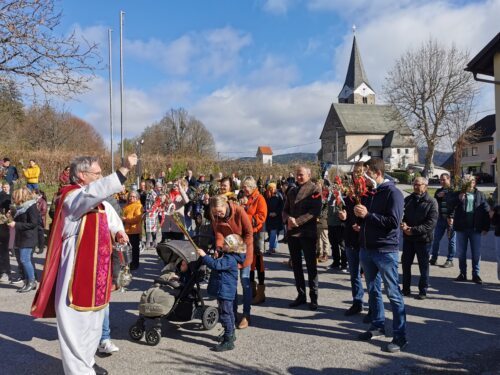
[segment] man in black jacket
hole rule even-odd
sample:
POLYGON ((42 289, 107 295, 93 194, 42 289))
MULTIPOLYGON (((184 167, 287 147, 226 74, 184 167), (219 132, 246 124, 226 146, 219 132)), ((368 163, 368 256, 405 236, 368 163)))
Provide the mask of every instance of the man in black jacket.
POLYGON ((311 176, 311 172, 309 168, 303 167, 298 167, 296 173, 296 182, 298 186, 288 190, 287 197, 283 211, 283 218, 287 225, 288 242, 298 296, 290 305, 290 307, 296 307, 306 303, 306 296, 304 275, 302 265, 302 252, 304 256, 308 273, 309 291, 311 301, 309 305, 311 310, 316 310, 318 306, 318 282, 316 256, 317 226, 317 219, 320 215, 322 206, 321 192, 317 186, 310 180, 311 176))
POLYGON ((470 241, 472 265, 472 281, 478 284, 482 284, 482 280, 479 275, 480 270, 481 246, 481 234, 486 235, 490 228, 489 207, 485 195, 476 188, 476 182, 474 176, 468 175, 462 180, 463 191, 459 193, 455 193, 453 198, 450 201, 450 207, 449 214, 452 219, 454 229, 457 234, 457 256, 459 260, 460 273, 455 281, 467 281, 467 265, 466 263, 467 245, 470 241))
POLYGON ((403 240, 402 268, 403 270, 403 295, 408 296, 412 293, 410 292, 411 278, 411 267, 416 254, 421 275, 418 286, 420 292, 416 298, 421 300, 426 298, 428 285, 429 269, 429 251, 433 236, 433 232, 438 218, 438 209, 436 200, 427 193, 427 179, 423 177, 417 177, 413 184, 414 192, 405 198, 405 208, 403 220, 401 227, 404 233, 403 240))
POLYGON ((436 265, 439 252, 440 241, 445 233, 447 233, 448 241, 448 250, 447 259, 442 266, 444 268, 449 268, 453 267, 453 261, 456 251, 456 234, 450 223, 449 214, 448 202, 453 195, 453 191, 451 187, 450 175, 447 173, 443 173, 440 177, 441 188, 440 188, 435 192, 434 197, 438 204, 438 209, 439 213, 437 223, 435 228, 432 248, 432 252, 430 261, 430 265, 436 265))

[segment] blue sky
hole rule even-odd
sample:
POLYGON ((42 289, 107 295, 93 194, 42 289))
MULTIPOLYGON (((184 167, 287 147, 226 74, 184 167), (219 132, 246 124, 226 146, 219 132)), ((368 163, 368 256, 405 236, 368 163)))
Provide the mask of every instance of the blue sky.
MULTIPOLYGON (((336 101, 345 77, 352 40, 352 25, 357 24, 356 34, 367 74, 378 95, 377 101, 383 103, 382 86, 388 70, 406 49, 418 46, 431 35, 446 44, 454 43, 474 54, 498 32, 494 27, 500 14, 500 0, 467 1, 353 0, 348 2, 333 0, 273 0, 93 1, 62 0, 58 4, 64 12, 60 32, 69 32, 74 29, 88 39, 99 43, 104 62, 89 92, 64 105, 94 126, 108 139, 107 28, 113 28, 115 126, 119 124, 119 62, 118 58, 119 24, 119 10, 125 11, 124 38, 125 110, 124 123, 125 137, 138 135, 147 126, 157 121, 171 108, 183 107, 204 123, 214 136, 218 150, 224 156, 231 157, 254 153, 258 145, 269 145, 281 153, 301 151, 316 152, 319 148, 319 136, 331 103, 336 101)), ((477 111, 493 109, 492 89, 484 87, 477 111)))

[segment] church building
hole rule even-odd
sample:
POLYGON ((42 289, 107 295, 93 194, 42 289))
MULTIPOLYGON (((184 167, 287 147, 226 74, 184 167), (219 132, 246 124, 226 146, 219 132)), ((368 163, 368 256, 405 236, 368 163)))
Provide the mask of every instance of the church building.
POLYGON ((388 170, 403 168, 418 161, 417 150, 414 141, 412 132, 403 120, 399 119, 393 107, 389 105, 375 104, 376 94, 369 82, 363 66, 355 35, 354 35, 347 75, 342 89, 338 96, 338 103, 332 103, 321 134, 321 148, 317 155, 320 162, 343 165, 349 164, 359 161, 365 161, 373 157, 382 157, 388 170))

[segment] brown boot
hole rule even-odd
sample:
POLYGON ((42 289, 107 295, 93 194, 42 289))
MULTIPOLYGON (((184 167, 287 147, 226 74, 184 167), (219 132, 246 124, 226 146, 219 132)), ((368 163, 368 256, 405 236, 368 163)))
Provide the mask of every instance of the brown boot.
POLYGON ((239 323, 237 328, 240 329, 244 329, 248 328, 248 327, 250 323, 250 318, 246 316, 243 316, 243 317, 239 323))
POLYGON ((256 298, 255 297, 257 294, 257 283, 254 281, 252 281, 251 284, 252 298, 256 298))
POLYGON ((265 302, 265 285, 257 285, 257 292, 255 298, 253 298, 252 303, 254 305, 256 305, 265 302))

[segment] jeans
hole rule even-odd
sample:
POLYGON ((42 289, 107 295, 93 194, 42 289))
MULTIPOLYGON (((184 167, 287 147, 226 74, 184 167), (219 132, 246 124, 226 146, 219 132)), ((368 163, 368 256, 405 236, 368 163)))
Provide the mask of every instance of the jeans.
POLYGON ((28 183, 27 182, 26 187, 31 191, 37 190, 39 186, 38 183, 28 183))
POLYGON ((384 329, 385 318, 384 311, 384 305, 381 287, 381 283, 377 281, 377 276, 380 275, 384 283, 385 289, 391 305, 393 316, 393 339, 404 338, 406 334, 406 317, 404 301, 399 287, 398 266, 398 252, 382 252, 375 250, 368 250, 363 247, 360 251, 360 261, 365 273, 369 296, 369 306, 371 310, 372 324, 371 329, 384 329))
POLYGON ((306 297, 305 282, 302 263, 302 254, 303 252, 308 274, 308 280, 310 291, 309 291, 311 302, 317 303, 318 293, 318 278, 316 254, 316 237, 309 238, 303 237, 296 237, 288 236, 288 243, 293 269, 296 287, 299 297, 306 297))
POLYGON ((466 275, 467 267, 466 258, 467 260, 467 246, 468 242, 470 243, 472 264, 472 276, 479 276, 480 269, 481 249, 481 233, 477 232, 472 229, 468 229, 464 231, 456 231, 457 239, 457 256, 459 260, 459 268, 461 274, 466 275))
POLYGON ((35 281, 35 277, 34 268, 31 259, 31 257, 33 249, 31 248, 20 248, 19 251, 20 257, 20 261, 23 267, 24 273, 24 277, 30 282, 31 282, 35 281))
POLYGON ((101 342, 105 341, 103 340, 108 340, 111 338, 110 335, 111 332, 110 327, 110 322, 109 315, 110 317, 109 307, 109 303, 108 305, 104 310, 104 318, 102 328, 102 333, 100 341, 101 342))
POLYGON ((344 233, 344 225, 339 225, 337 226, 328 226, 328 235, 332 251, 333 266, 336 267, 347 268, 347 259, 345 250, 344 233))
POLYGON ((496 236, 495 238, 496 248, 497 269, 497 279, 500 280, 500 237, 496 236))
POLYGON ((269 231, 269 249, 272 250, 276 250, 278 247, 278 231, 277 229, 273 229, 269 231))
MULTIPOLYGON (((437 224, 435 228, 434 234, 434 238, 432 246, 432 253, 431 257, 434 259, 437 259, 439 252, 439 248, 440 242, 442 238, 445 233, 447 234, 448 225, 447 220, 440 216, 438 219, 437 224)), ((456 233, 452 228, 450 237, 448 239, 448 251, 447 260, 452 261, 455 255, 456 251, 456 233)))
POLYGON ((219 315, 219 321, 224 329, 224 338, 226 339, 231 338, 233 334, 235 329, 235 315, 231 308, 233 301, 227 300, 218 299, 219 315))
POLYGON ((351 246, 346 246, 346 255, 348 260, 350 275, 351 287, 353 300, 353 304, 362 304, 363 300, 364 292, 360 272, 360 267, 359 248, 354 248, 351 246))
MULTIPOLYGON (((251 266, 248 266, 240 270, 240 280, 243 292, 243 314, 248 317, 250 316, 251 308, 252 294, 250 286, 250 270, 251 266)), ((235 298, 233 302, 233 306, 234 316, 238 315, 237 314, 238 306, 238 297, 237 292, 235 298)))
POLYGON ((411 267, 416 254, 420 272, 420 277, 418 286, 420 294, 426 295, 428 286, 429 272, 429 256, 428 252, 429 248, 428 244, 424 242, 416 242, 404 240, 403 245, 402 261, 403 281, 402 283, 404 292, 410 292, 411 278, 411 267))

